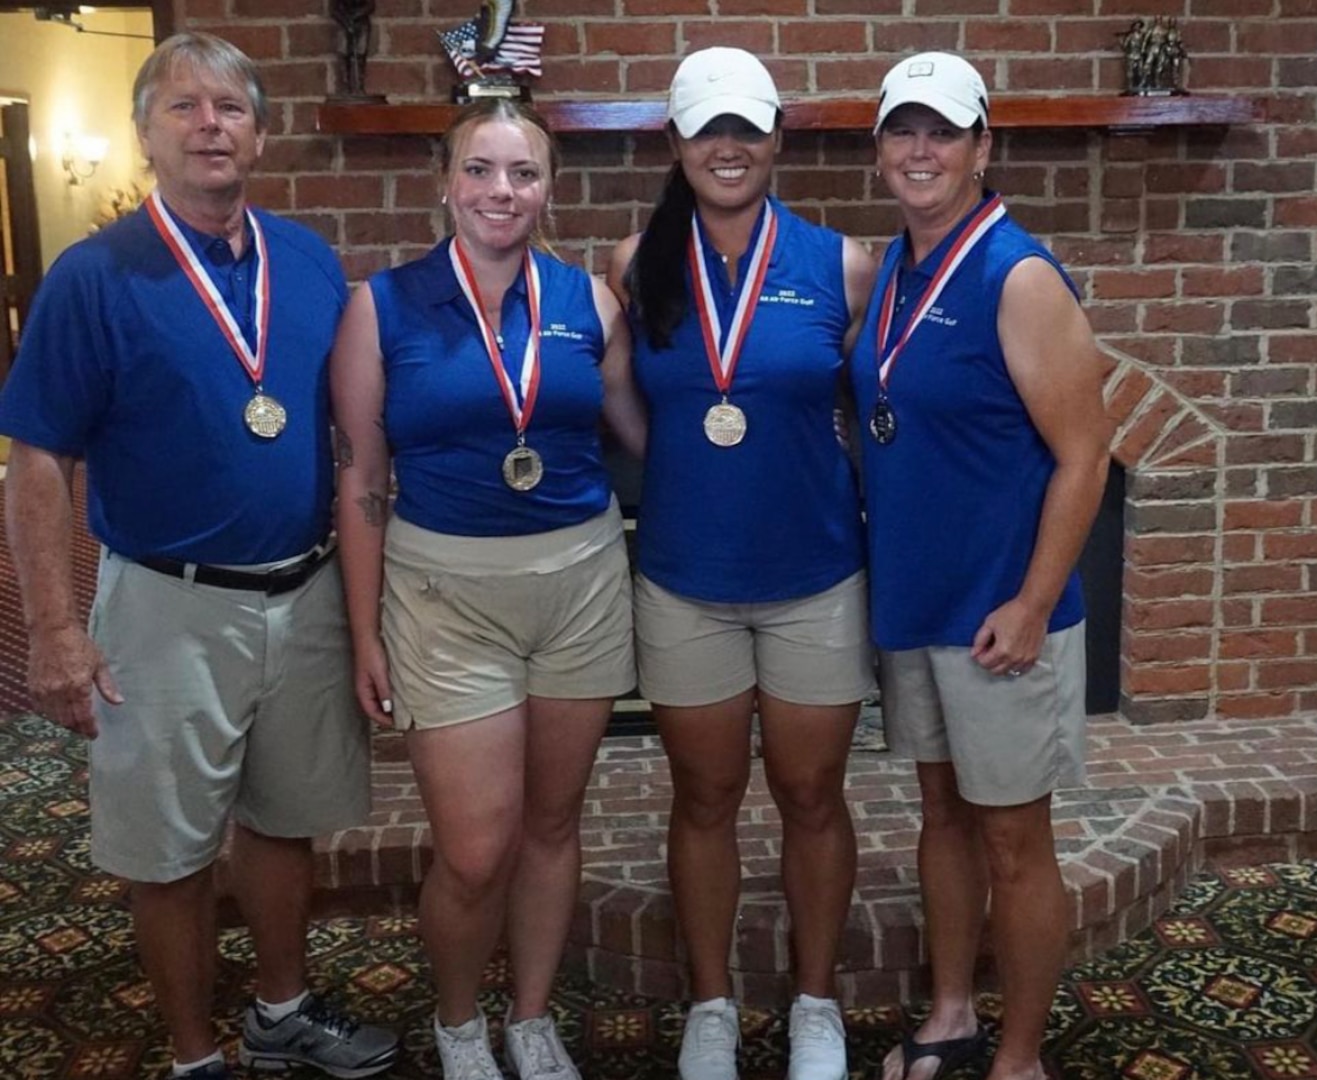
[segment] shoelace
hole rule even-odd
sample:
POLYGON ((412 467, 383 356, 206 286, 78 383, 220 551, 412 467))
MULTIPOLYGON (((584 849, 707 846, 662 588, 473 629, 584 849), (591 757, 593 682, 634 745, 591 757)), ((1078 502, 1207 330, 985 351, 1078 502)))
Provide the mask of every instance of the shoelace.
POLYGON ((566 1064, 559 1055, 556 1041, 553 1037, 553 1022, 548 1016, 531 1019, 518 1026, 524 1033, 523 1038, 532 1067, 536 1074, 567 1072, 566 1064))
POLYGON ((735 1015, 711 1011, 705 1011, 695 1015, 696 1028, 693 1035, 697 1054, 725 1051, 728 1045, 735 1047, 739 1028, 735 1027, 735 1015))
POLYGON ((831 1043, 841 1036, 834 1015, 828 1010, 820 1008, 804 1008, 795 1011, 790 1036, 793 1041, 825 1041, 831 1043))
POLYGON ((330 1034, 342 1040, 349 1040, 360 1025, 345 1014, 331 1007, 321 999, 314 997, 300 1010, 309 1022, 323 1029, 330 1034))
POLYGON ((445 1041, 452 1054, 455 1075, 450 1080, 502 1080, 502 1075, 492 1061, 486 1049, 484 1041, 479 1035, 463 1038, 450 1038, 445 1041))

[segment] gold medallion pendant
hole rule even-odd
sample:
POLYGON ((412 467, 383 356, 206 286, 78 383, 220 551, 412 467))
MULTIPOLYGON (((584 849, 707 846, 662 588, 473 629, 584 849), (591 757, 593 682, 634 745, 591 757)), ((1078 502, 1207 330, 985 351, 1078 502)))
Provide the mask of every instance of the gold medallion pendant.
POLYGON ((540 483, 544 472, 543 460, 536 450, 523 445, 518 445, 505 456, 502 465, 502 473, 505 483, 514 490, 521 492, 530 491, 540 483))
POLYGON ((745 413, 737 406, 724 401, 709 408, 705 415, 703 423, 704 431, 709 441, 718 447, 730 447, 739 444, 746 434, 747 424, 745 413))
POLYGON ((263 393, 257 393, 249 401, 244 410, 244 422, 249 431, 261 438, 272 439, 276 437, 285 429, 287 422, 287 413, 284 407, 274 398, 263 393))

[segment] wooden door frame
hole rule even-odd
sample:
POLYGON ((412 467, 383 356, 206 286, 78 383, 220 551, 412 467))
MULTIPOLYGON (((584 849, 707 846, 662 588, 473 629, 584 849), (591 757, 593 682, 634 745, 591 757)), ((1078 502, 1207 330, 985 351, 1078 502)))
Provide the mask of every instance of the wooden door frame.
MULTIPOLYGON (((96 0, 96 7, 106 9, 149 8, 152 13, 154 37, 158 43, 174 32, 174 0, 96 0)), ((0 0, 0 13, 13 13, 31 10, 34 5, 32 0, 0 0)), ((44 6, 63 7, 58 2, 44 6)))

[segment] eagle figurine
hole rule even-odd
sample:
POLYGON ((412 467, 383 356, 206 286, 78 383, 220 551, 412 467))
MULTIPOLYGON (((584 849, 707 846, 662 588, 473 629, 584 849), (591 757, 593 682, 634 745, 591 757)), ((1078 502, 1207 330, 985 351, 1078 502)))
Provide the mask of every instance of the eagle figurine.
POLYGON ((476 58, 479 63, 487 63, 493 60, 499 45, 505 35, 514 5, 515 0, 481 0, 477 18, 476 58))

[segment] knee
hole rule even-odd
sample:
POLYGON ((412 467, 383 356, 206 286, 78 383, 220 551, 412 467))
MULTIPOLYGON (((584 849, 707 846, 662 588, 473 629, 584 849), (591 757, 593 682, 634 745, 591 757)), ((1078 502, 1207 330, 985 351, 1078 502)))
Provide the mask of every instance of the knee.
POLYGON ((1050 829, 1031 822, 1002 821, 991 817, 980 824, 980 831, 989 869, 990 877, 994 887, 1009 886, 1028 879, 1036 872, 1055 866, 1056 862, 1050 829))
POLYGON ((747 772, 719 777, 686 775, 679 778, 675 776, 672 809, 673 818, 697 829, 715 828, 735 819, 747 788, 749 776, 747 772))
POLYGON ((810 831, 824 831, 850 815, 844 795, 844 773, 830 769, 818 769, 788 777, 769 775, 769 787, 785 824, 810 831))
POLYGON ((957 789, 953 787, 921 788, 921 813, 924 831, 948 830, 953 831, 969 831, 975 827, 973 807, 961 797, 957 789))
POLYGON ((577 802, 568 807, 538 807, 527 805, 522 830, 523 835, 522 844, 542 848, 559 848, 574 844, 578 841, 580 830, 581 804, 577 802))
POLYGON ((443 852, 436 852, 436 866, 441 868, 442 880, 461 903, 468 905, 483 902, 505 884, 515 863, 516 841, 503 834, 465 837, 460 843, 450 844, 443 852))

